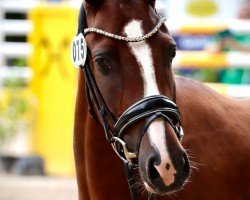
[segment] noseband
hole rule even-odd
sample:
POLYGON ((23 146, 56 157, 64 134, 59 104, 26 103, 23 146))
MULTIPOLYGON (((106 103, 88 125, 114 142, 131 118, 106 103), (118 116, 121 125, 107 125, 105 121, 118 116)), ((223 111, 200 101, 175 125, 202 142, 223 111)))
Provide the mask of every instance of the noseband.
MULTIPOLYGON (((155 95, 147 97, 134 104, 130 107, 117 119, 108 107, 101 93, 91 70, 88 56, 86 56, 86 62, 83 54, 82 58, 84 63, 78 64, 74 63, 84 71, 86 82, 86 94, 89 107, 89 112, 92 118, 93 118, 103 127, 107 141, 110 142, 114 150, 124 163, 127 178, 131 193, 132 200, 137 199, 137 190, 135 187, 133 176, 133 170, 138 167, 138 156, 139 146, 143 137, 152 121, 158 118, 162 118, 170 124, 174 130, 179 140, 181 141, 184 135, 180 123, 180 113, 177 105, 168 97, 161 95, 155 95), (136 152, 129 152, 126 143, 123 139, 127 129, 139 121, 144 121, 144 123, 139 136, 139 141, 137 141, 137 147, 136 152)), ((147 39, 156 33, 165 21, 165 18, 161 18, 151 32, 143 36, 132 38, 117 35, 95 28, 88 28, 85 10, 82 4, 79 15, 78 28, 78 34, 85 36, 90 33, 96 33, 114 39, 127 42, 139 42, 147 39)), ((86 54, 88 50, 86 46, 86 54)))

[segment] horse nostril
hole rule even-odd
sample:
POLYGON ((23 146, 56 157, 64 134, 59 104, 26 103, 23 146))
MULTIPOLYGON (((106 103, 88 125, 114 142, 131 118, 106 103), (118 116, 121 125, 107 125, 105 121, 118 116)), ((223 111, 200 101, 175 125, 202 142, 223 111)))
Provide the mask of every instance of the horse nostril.
POLYGON ((149 178, 152 182, 153 184, 157 184, 160 180, 161 182, 161 178, 160 175, 154 165, 155 161, 153 159, 149 161, 148 170, 148 174, 149 178))
POLYGON ((182 157, 183 165, 185 168, 186 161, 185 156, 182 157))
POLYGON ((184 173, 188 175, 190 172, 190 166, 188 158, 186 153, 185 152, 182 158, 183 162, 183 167, 184 173))

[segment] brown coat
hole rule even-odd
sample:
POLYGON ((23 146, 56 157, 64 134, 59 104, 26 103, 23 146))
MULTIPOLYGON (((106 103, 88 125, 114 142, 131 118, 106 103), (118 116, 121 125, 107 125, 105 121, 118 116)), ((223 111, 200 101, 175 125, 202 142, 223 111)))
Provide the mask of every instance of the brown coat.
MULTIPOLYGON (((186 185, 182 191, 178 192, 174 198, 166 196, 158 199, 203 200, 228 200, 226 199, 240 200, 249 199, 250 195, 250 130, 250 100, 233 100, 218 94, 201 83, 176 76, 177 103, 181 112, 183 125, 185 136, 183 143, 184 148, 188 151, 190 158, 197 170, 193 170, 190 180, 186 185)), ((78 92, 76 106, 74 141, 75 160, 79 193, 79 200, 129 200, 130 196, 123 169, 122 163, 113 151, 110 145, 106 142, 102 128, 93 120, 89 117, 84 89, 84 77, 80 71, 78 92)), ((147 194, 141 194, 141 199, 146 199, 147 194)))

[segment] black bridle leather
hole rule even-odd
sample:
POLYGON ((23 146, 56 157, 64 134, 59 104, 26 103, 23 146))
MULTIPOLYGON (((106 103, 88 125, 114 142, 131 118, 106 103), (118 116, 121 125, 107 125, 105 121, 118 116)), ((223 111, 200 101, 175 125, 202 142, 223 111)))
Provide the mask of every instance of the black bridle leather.
MULTIPOLYGON (((133 176, 135 170, 138 166, 137 161, 138 152, 142 137, 143 137, 152 121, 158 118, 162 118, 168 122, 173 128, 179 140, 182 140, 183 134, 180 124, 180 113, 177 105, 168 97, 160 95, 149 96, 134 104, 129 108, 117 120, 116 118, 107 105, 101 93, 91 70, 89 60, 89 56, 87 57, 85 65, 80 67, 84 72, 86 84, 86 95, 88 103, 90 116, 94 119, 103 127, 106 139, 112 144, 112 146, 117 154, 123 161, 126 174, 131 194, 131 199, 136 200, 138 195, 137 189, 135 185, 135 180, 133 176), (145 121, 145 122, 139 134, 139 139, 137 142, 137 152, 131 153, 126 149, 126 144, 123 139, 126 130, 138 121, 145 121)), ((78 33, 84 33, 84 29, 88 27, 85 10, 82 4, 80 11, 78 22, 78 33)), ((151 194, 149 198, 151 200, 151 194)), ((89 51, 88 55, 90 55, 89 51)))

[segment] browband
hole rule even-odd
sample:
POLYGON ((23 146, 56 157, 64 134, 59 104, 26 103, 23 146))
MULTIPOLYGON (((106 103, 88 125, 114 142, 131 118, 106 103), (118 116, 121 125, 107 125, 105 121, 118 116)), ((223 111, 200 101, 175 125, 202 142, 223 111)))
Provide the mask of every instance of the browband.
POLYGON ((84 35, 87 35, 89 33, 95 33, 100 34, 113 39, 129 42, 138 42, 143 41, 149 38, 157 32, 158 30, 162 25, 166 19, 165 17, 161 17, 160 15, 160 18, 158 22, 154 28, 154 29, 150 31, 150 32, 145 35, 137 37, 131 37, 133 38, 127 37, 126 37, 118 35, 111 33, 108 32, 97 28, 85 28, 84 31, 84 35))

